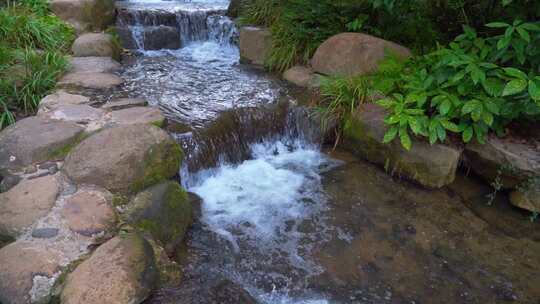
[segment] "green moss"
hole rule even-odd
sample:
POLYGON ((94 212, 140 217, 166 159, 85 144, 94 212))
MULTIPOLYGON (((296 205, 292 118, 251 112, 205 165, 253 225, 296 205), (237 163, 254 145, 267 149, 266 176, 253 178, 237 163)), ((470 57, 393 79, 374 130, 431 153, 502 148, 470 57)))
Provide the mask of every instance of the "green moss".
POLYGON ((118 207, 124 206, 128 204, 129 200, 127 196, 119 194, 114 194, 112 200, 112 202, 113 206, 118 207))
POLYGON ((183 152, 178 143, 172 140, 167 141, 154 147, 148 151, 143 162, 144 162, 143 171, 140 178, 134 181, 130 188, 130 193, 136 193, 145 188, 156 184, 161 181, 166 180, 176 175, 180 167, 183 156, 183 152))
POLYGON ((52 160, 64 159, 73 149, 74 148, 85 139, 89 137, 91 134, 83 132, 72 141, 57 149, 53 150, 48 154, 47 159, 52 160))

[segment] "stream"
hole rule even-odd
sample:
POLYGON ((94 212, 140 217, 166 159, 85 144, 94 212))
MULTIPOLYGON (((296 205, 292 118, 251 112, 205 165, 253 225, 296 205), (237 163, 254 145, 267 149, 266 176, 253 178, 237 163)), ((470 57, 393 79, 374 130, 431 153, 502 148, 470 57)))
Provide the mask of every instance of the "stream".
MULTIPOLYGON (((120 12, 116 25, 128 29, 135 46, 121 75, 126 81, 113 95, 146 98, 151 105, 159 106, 168 119, 183 127, 173 134, 187 153, 184 163, 179 170, 183 187, 201 198, 200 216, 188 234, 185 246, 177 251, 176 258, 184 267, 181 286, 163 286, 147 303, 250 303, 273 304, 407 303, 540 303, 540 279, 538 273, 540 233, 515 212, 503 219, 509 223, 519 223, 509 230, 492 223, 491 211, 470 207, 467 202, 481 200, 489 190, 473 178, 459 177, 455 186, 439 190, 427 190, 389 176, 384 171, 341 150, 329 151, 322 145, 318 122, 296 103, 285 85, 262 70, 239 64, 238 31, 233 21, 224 16, 229 0, 129 0, 116 2, 120 12), (168 27, 179 32, 180 49, 149 50, 145 30, 168 27), (524 232, 529 237, 516 237, 524 232)), ((507 209, 506 201, 495 204, 507 209)))

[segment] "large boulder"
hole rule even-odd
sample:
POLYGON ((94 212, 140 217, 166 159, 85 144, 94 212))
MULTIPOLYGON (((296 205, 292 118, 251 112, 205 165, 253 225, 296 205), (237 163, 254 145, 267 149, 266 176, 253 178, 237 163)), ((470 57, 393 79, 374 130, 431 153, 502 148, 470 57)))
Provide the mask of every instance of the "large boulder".
POLYGON ((359 156, 377 164, 383 165, 389 173, 399 176, 403 176, 431 188, 439 188, 452 182, 455 178, 457 168, 461 153, 459 149, 440 144, 431 145, 425 141, 414 140, 410 151, 405 150, 396 140, 386 145, 383 140, 387 127, 384 122, 385 110, 376 104, 363 104, 353 116, 347 119, 344 129, 344 143, 346 147, 359 156))
POLYGON ((72 24, 78 33, 89 31, 100 31, 105 29, 114 22, 115 14, 115 9, 114 0, 50 0, 50 7, 54 14, 71 24, 72 24))
POLYGON ((63 153, 79 141, 83 132, 82 128, 73 123, 69 122, 50 120, 40 117, 30 117, 21 120, 5 129, 0 134, 0 176, 8 170, 17 171, 29 165, 57 158, 63 153))
POLYGON ((109 192, 105 190, 95 189, 84 189, 67 198, 62 210, 62 214, 69 228, 75 232, 85 236, 91 236, 100 233, 105 233, 113 229, 116 221, 116 214, 112 206, 113 195, 109 192))
POLYGON ((321 44, 316 51, 311 62, 314 71, 322 74, 331 75, 349 76, 362 75, 375 71, 378 67, 378 63, 389 53, 405 58, 410 56, 411 52, 406 48, 397 44, 375 37, 366 34, 356 33, 342 33, 331 37, 321 44))
POLYGON ((127 207, 124 215, 125 221, 142 230, 151 233, 152 237, 161 242, 168 253, 172 253, 183 239, 186 231, 192 222, 192 208, 187 194, 177 182, 173 181, 166 181, 149 188, 138 194, 127 207))
POLYGON ((240 29, 240 57, 241 62, 250 64, 259 65, 263 65, 271 47, 272 43, 271 33, 268 29, 257 27, 249 26, 245 26, 240 29))
POLYGON ((14 237, 16 237, 24 232, 24 230, 49 212, 55 203, 60 190, 60 185, 55 176, 48 175, 46 176, 34 179, 24 180, 5 193, 0 193, 0 235, 14 237))
POLYGON ((528 187, 529 188, 517 189, 510 193, 510 202, 514 205, 520 208, 533 212, 540 213, 540 185, 535 184, 528 187))
POLYGON ((176 27, 160 25, 161 26, 146 27, 143 33, 143 46, 145 50, 175 49, 179 49, 181 47, 180 32, 176 27))
POLYGON ((88 184, 101 186, 113 192, 133 193, 164 180, 172 177, 177 174, 182 156, 182 152, 179 146, 166 132, 155 126, 143 124, 137 124, 113 127, 103 130, 86 139, 71 152, 66 159, 63 168, 64 172, 74 181, 79 184, 88 184))
POLYGON ((0 249, 0 303, 13 304, 48 303, 49 291, 51 286, 54 281, 54 276, 60 269, 60 262, 61 253, 55 251, 42 246, 39 247, 32 243, 27 241, 18 241, 0 249))
POLYGON ((73 89, 87 88, 90 89, 110 89, 115 87, 123 83, 123 79, 116 75, 108 73, 103 73, 86 72, 82 73, 69 73, 64 76, 60 80, 57 84, 58 88, 73 89))
POLYGON ((149 295, 158 279, 158 273, 156 268, 154 255, 150 244, 143 238, 136 234, 119 235, 108 241, 97 249, 90 258, 79 265, 72 273, 67 276, 61 296, 61 303, 66 304, 78 304, 83 303, 88 304, 115 303, 142 303, 149 295))
POLYGON ((39 106, 39 112, 46 112, 54 109, 60 106, 67 105, 75 105, 86 104, 90 103, 90 98, 82 95, 71 94, 61 90, 46 96, 40 101, 39 106))
POLYGON ((119 58, 119 51, 118 47, 115 43, 112 36, 110 34, 102 33, 87 33, 78 37, 74 42, 72 46, 72 52, 75 57, 108 57, 119 58))
POLYGON ((114 72, 120 69, 121 65, 115 60, 109 57, 102 57, 90 56, 88 57, 72 57, 70 60, 70 72, 77 73, 84 72, 105 73, 114 72))
POLYGON ((506 138, 499 138, 495 136, 489 136, 485 144, 482 144, 475 141, 466 145, 465 152, 468 162, 474 172, 481 176, 489 182, 493 182, 498 177, 504 188, 513 188, 526 181, 531 178, 540 176, 540 153, 537 148, 524 143, 516 142, 506 138))

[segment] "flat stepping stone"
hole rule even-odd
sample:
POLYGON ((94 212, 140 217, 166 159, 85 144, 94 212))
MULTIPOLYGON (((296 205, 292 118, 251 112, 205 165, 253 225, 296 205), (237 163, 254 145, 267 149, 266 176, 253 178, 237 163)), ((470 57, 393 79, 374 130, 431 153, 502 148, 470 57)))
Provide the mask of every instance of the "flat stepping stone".
POLYGON ((46 112, 54 109, 59 106, 66 105, 77 105, 86 104, 90 103, 90 98, 81 95, 71 94, 61 90, 60 90, 52 94, 46 96, 40 101, 39 106, 39 112, 46 112))
POLYGON ((121 125, 144 124, 152 124, 160 127, 164 124, 165 118, 162 113, 158 108, 154 107, 133 107, 111 112, 111 122, 121 125))
POLYGON ((116 75, 108 73, 96 73, 92 72, 90 73, 69 73, 64 76, 57 84, 58 87, 63 88, 78 88, 101 89, 109 89, 117 86, 123 83, 123 79, 116 75))
POLYGON ((107 73, 114 72, 120 69, 121 65, 115 60, 109 57, 96 57, 93 56, 89 57, 72 57, 70 60, 70 72, 75 73, 84 72, 103 73, 107 73))
POLYGON ((113 192, 132 193, 176 175, 180 165, 181 149, 171 136, 161 129, 151 125, 139 124, 112 127, 104 129, 86 139, 73 149, 66 159, 62 170, 77 184, 97 185, 113 192))
POLYGON ((46 215, 54 205, 59 194, 60 190, 60 186, 55 176, 48 175, 43 177, 22 181, 8 191, 0 194, 0 235, 4 235, 16 237, 24 232, 24 229, 30 226, 40 218, 46 215))
POLYGON ((122 98, 112 101, 108 102, 101 107, 102 109, 111 110, 120 110, 133 107, 143 107, 148 105, 147 101, 141 98, 122 98))
POLYGON ((148 297, 158 281, 159 275, 156 267, 154 254, 151 245, 143 238, 137 234, 118 236, 108 241, 95 250, 91 257, 82 263, 71 273, 67 276, 61 296, 61 304, 103 304, 105 298, 107 303, 141 303, 148 297))
POLYGON ((116 221, 116 215, 112 205, 112 194, 105 190, 80 190, 72 196, 66 199, 66 202, 62 210, 62 216, 66 219, 68 227, 74 232, 89 237, 102 232, 107 232, 113 228, 116 221))
POLYGON ((23 119, 8 127, 0 133, 0 174, 7 170, 18 171, 29 165, 43 162, 57 158, 66 148, 71 146, 80 139, 84 129, 76 124, 71 122, 52 120, 37 116, 23 119))
POLYGON ((48 303, 49 291, 51 286, 55 279, 53 276, 60 270, 60 253, 51 249, 45 247, 41 247, 28 241, 17 241, 6 246, 0 249, 0 303, 7 303, 21 304, 32 303, 48 303))
POLYGON ((53 120, 58 120, 83 124, 87 124, 91 122, 95 122, 103 119, 105 113, 103 110, 86 105, 65 105, 61 106, 47 113, 39 114, 53 120))
POLYGON ((102 33, 87 33, 78 37, 74 42, 72 46, 73 57, 113 57, 117 56, 118 52, 117 48, 114 44, 112 36, 108 34, 102 33))

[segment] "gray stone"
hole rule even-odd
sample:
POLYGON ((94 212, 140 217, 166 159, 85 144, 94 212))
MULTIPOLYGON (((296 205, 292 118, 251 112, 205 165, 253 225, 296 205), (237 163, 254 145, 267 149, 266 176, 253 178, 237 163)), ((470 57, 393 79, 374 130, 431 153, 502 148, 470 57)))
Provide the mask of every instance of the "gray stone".
POLYGON ((148 297, 158 281, 158 273, 152 248, 146 240, 137 234, 130 234, 117 236, 99 247, 90 258, 79 265, 72 273, 67 276, 64 288, 61 295, 61 303, 66 304, 94 304, 111 303, 141 303, 148 297))
POLYGON ((72 57, 70 60, 70 72, 75 73, 87 72, 98 73, 108 73, 118 71, 122 66, 115 60, 109 57, 72 57))
POLYGON ((510 193, 510 202, 514 205, 520 208, 533 212, 540 213, 540 185, 536 184, 534 185, 530 185, 529 187, 515 190, 510 193))
POLYGON ((46 176, 30 180, 24 180, 8 191, 0 194, 0 234, 15 237, 24 232, 24 230, 49 212, 54 205, 57 197, 60 191, 60 186, 55 176, 48 175, 46 176))
POLYGON ((61 88, 72 89, 82 88, 97 89, 109 89, 117 86, 123 83, 123 79, 116 75, 108 73, 67 73, 56 85, 61 88))
POLYGON ((17 241, 6 246, 0 249, 0 303, 11 304, 27 304, 39 302, 43 303, 47 303, 47 294, 43 295, 39 295, 32 292, 36 287, 34 279, 38 276, 44 277, 45 279, 50 278, 60 270, 60 260, 61 254, 51 249, 39 247, 30 242, 24 241, 17 241))
POLYGON ((87 33, 78 37, 73 43, 72 48, 73 56, 78 57, 110 57, 117 58, 119 55, 119 51, 118 47, 114 44, 112 36, 108 34, 102 33, 87 33))
POLYGON ((61 90, 60 90, 52 94, 48 95, 41 100, 39 104, 39 112, 37 113, 51 111, 59 106, 68 105, 77 105, 86 104, 90 103, 90 98, 80 95, 71 94, 61 90))
POLYGON ((32 237, 37 238, 52 238, 58 235, 59 231, 59 229, 57 228, 36 228, 32 230, 32 237))
POLYGON ((114 192, 132 193, 174 176, 178 171, 182 154, 180 147, 166 132, 152 125, 136 124, 114 127, 102 130, 86 139, 71 152, 66 159, 62 170, 75 182, 79 184, 87 184, 100 186, 114 192))
POLYGON ((2 180, 0 182, 0 194, 1 192, 5 192, 7 191, 13 187, 18 184, 21 179, 21 177, 17 175, 6 173, 2 178, 2 180))
POLYGON ((111 122, 120 125, 145 124, 152 124, 160 127, 164 125, 165 119, 162 113, 158 108, 154 107, 133 107, 124 109, 111 112, 111 122))
POLYGON ((57 120, 82 124, 87 124, 91 122, 96 122, 104 118, 105 113, 103 110, 86 105, 63 105, 56 108, 48 112, 38 114, 40 115, 53 120, 57 120))
POLYGON ((300 66, 294 66, 287 70, 283 74, 283 78, 289 82, 301 87, 311 88, 312 87, 318 87, 319 83, 318 82, 318 78, 311 69, 306 67, 300 66))
POLYGON ((331 37, 320 45, 312 58, 311 63, 314 71, 320 73, 328 75, 337 75, 346 76, 363 75, 377 70, 379 62, 390 52, 402 58, 406 58, 411 56, 411 52, 406 48, 397 44, 370 35, 359 33, 342 33, 331 37))
POLYGON ((50 8, 55 15, 74 26, 78 33, 89 31, 100 31, 105 29, 114 22, 115 12, 114 0, 50 0, 50 8))
POLYGON ((179 49, 181 47, 180 32, 176 27, 159 25, 159 26, 145 27, 143 34, 143 45, 145 50, 175 49, 179 49))
POLYGON ((489 182, 493 182, 498 176, 504 188, 513 188, 531 178, 540 176, 540 153, 536 148, 526 144, 513 141, 511 139, 499 138, 495 136, 489 136, 485 144, 481 144, 475 141, 466 145, 465 150, 465 155, 474 172, 481 176, 489 182))
POLYGON ((270 31, 266 29, 257 27, 247 26, 240 29, 240 56, 242 62, 247 63, 258 65, 264 65, 265 59, 268 54, 272 44, 272 40, 270 31))
POLYGON ((168 253, 173 253, 175 249, 183 239, 186 231, 192 222, 192 208, 187 194, 177 182, 173 181, 166 181, 151 187, 138 194, 128 206, 124 215, 126 222, 131 224, 136 227, 152 234, 153 238, 161 242, 168 253))
POLYGON ((405 150, 397 140, 387 144, 382 142, 387 129, 384 119, 386 113, 383 108, 375 104, 363 104, 352 117, 348 118, 344 128, 344 146, 357 155, 370 161, 384 166, 389 174, 406 177, 427 187, 438 188, 450 184, 455 178, 457 168, 461 153, 460 149, 441 144, 430 145, 429 143, 419 140, 414 140, 410 151, 405 150))
POLYGON ((29 165, 54 159, 61 157, 61 153, 78 141, 82 135, 83 129, 75 124, 70 122, 49 120, 41 117, 30 117, 21 120, 5 129, 0 134, 0 175, 7 170, 17 171, 29 165))
POLYGON ((111 110, 120 110, 133 107, 143 107, 148 105, 146 104, 148 104, 146 100, 141 98, 121 98, 108 102, 101 107, 102 109, 111 110))
POLYGON ((116 221, 116 215, 112 205, 112 194, 106 190, 88 189, 79 191, 67 199, 62 211, 62 215, 66 220, 68 227, 75 232, 85 236, 91 236, 100 233, 109 231, 113 229, 116 221))

